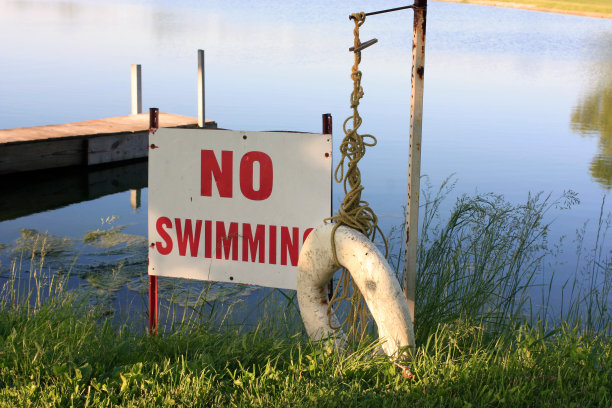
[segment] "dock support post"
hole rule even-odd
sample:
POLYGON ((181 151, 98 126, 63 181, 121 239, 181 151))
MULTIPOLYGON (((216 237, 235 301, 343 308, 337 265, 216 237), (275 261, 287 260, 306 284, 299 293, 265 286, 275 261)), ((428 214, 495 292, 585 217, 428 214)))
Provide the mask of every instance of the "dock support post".
POLYGON ((204 54, 204 50, 198 49, 198 73, 197 77, 198 107, 198 126, 202 129, 205 125, 205 94, 204 90, 205 84, 204 54))
POLYGON ((427 0, 415 0, 414 7, 413 45, 412 52, 411 101, 410 126, 409 155, 407 203, 405 236, 406 244, 404 255, 404 267, 403 271, 404 285, 404 292, 414 325, 417 266, 418 215, 419 205, 420 183, 421 152, 424 74, 425 42, 427 0))
POLYGON ((131 67, 131 114, 134 115, 142 113, 142 99, 141 64, 132 64, 131 67))

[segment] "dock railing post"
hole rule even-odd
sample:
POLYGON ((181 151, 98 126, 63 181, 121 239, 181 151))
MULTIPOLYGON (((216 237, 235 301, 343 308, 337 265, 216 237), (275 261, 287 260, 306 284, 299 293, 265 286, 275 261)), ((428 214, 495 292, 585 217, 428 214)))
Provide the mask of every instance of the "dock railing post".
POLYGON ((408 181, 405 236, 406 244, 404 255, 404 267, 403 271, 404 291, 414 325, 415 313, 416 279, 417 271, 417 248, 418 232, 421 154, 424 75, 425 41, 427 0, 415 0, 414 9, 413 41, 411 87, 411 102, 410 125, 408 181))
POLYGON ((142 91, 141 64, 132 64, 131 67, 131 114, 134 115, 142 113, 142 91))
POLYGON ((205 86, 205 80, 204 57, 204 50, 198 49, 198 72, 197 76, 198 110, 198 127, 203 128, 205 125, 205 86))

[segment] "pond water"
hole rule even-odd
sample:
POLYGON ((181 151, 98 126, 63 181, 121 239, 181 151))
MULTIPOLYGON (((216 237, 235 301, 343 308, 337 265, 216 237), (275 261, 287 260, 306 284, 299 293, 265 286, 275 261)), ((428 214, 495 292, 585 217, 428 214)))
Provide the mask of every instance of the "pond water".
MULTIPOLYGON (((321 113, 332 112, 335 147, 342 138, 342 122, 349 112, 352 24, 346 16, 352 12, 398 7, 397 1, 282 2, 216 1, 70 1, 6 0, 0 3, 0 128, 8 128, 59 123, 130 114, 130 64, 142 63, 143 107, 196 116, 196 49, 206 49, 206 113, 223 129, 321 131, 321 113)), ((432 1, 428 8, 422 158, 422 171, 434 189, 452 174, 457 184, 442 210, 447 213, 457 195, 494 192, 514 203, 525 202, 529 193, 543 192, 556 197, 569 189, 577 193, 581 202, 569 211, 548 214, 555 221, 550 240, 568 235, 562 262, 574 263, 575 233, 589 218, 587 242, 594 241, 593 232, 605 196, 608 213, 612 186, 612 20, 432 1)), ((3 178, 0 187, 0 244, 15 246, 24 228, 79 240, 89 232, 123 226, 120 234, 146 236, 147 189, 141 162, 126 167, 39 174, 25 179, 3 178)), ((361 163, 366 198, 380 217, 384 231, 401 224, 406 196, 409 118, 412 12, 408 10, 368 18, 362 29, 362 39, 377 38, 379 43, 363 52, 362 66, 365 95, 360 108, 364 132, 374 134, 379 142, 361 163)), ((98 255, 102 245, 85 245, 79 253, 98 255)), ((556 272, 568 277, 576 268, 562 268, 556 272)), ((334 189, 334 203, 341 201, 341 188, 334 189)), ((3 266, 6 270, 10 248, 5 248, 3 266)), ((612 241, 603 244, 605 254, 612 249, 612 241)))

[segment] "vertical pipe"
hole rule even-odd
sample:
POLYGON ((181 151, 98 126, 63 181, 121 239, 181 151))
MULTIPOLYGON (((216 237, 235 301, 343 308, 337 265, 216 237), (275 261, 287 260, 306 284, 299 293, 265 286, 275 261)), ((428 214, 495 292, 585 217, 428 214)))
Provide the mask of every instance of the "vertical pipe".
POLYGON ((418 218, 420 183, 421 152, 424 72, 426 20, 427 0, 415 0, 414 15, 411 87, 411 102, 410 125, 408 180, 405 239, 406 243, 404 255, 404 292, 412 318, 414 324, 417 267, 416 263, 418 231, 418 218))
POLYGON ((322 114, 322 133, 327 135, 331 135, 332 133, 332 115, 329 113, 324 113, 326 114, 322 114))
POLYGON ((134 115, 142 113, 142 93, 141 70, 141 64, 132 64, 131 67, 131 114, 134 115))
POLYGON ((150 108, 149 111, 149 132, 151 133, 155 133, 155 132, 159 127, 159 109, 157 108, 150 108))
MULTIPOLYGON (((149 335, 156 335, 158 326, 158 285, 157 276, 153 275, 149 275, 149 335)), ((159 127, 159 108, 149 108, 149 132, 154 133, 159 127)))
POLYGON ((149 335, 156 335, 158 332, 158 285, 157 276, 153 275, 149 275, 149 335))
MULTIPOLYGON (((332 135, 332 116, 330 113, 322 114, 322 133, 325 135, 332 135)), ((328 300, 331 300, 333 296, 333 276, 328 285, 328 300)), ((330 217, 333 212, 333 204, 330 200, 330 217)), ((332 193, 333 191, 333 178, 332 180, 332 193)), ((329 196, 333 197, 333 193, 329 196)))
POLYGON ((205 125, 205 95, 204 91, 205 83, 204 57, 204 50, 198 49, 198 73, 197 77, 198 107, 198 126, 202 129, 205 125))

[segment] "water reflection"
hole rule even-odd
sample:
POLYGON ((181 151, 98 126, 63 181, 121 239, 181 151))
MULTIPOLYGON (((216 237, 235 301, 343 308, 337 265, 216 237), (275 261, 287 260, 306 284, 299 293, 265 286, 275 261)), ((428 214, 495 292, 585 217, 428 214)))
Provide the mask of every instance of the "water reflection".
POLYGON ((140 190, 147 187, 147 161, 136 161, 127 163, 86 168, 49 170, 15 175, 7 175, 0 177, 0 185, 2 185, 2 195, 0 195, 0 221, 9 220, 94 199, 116 193, 130 190, 130 204, 133 209, 141 207, 141 194, 140 190))
POLYGON ((582 97, 578 104, 573 110, 571 117, 571 129, 584 136, 592 136, 597 135, 599 138, 597 154, 593 157, 589 168, 592 178, 607 189, 612 189, 612 48, 607 50, 608 60, 603 66, 594 85, 589 93, 582 97))

